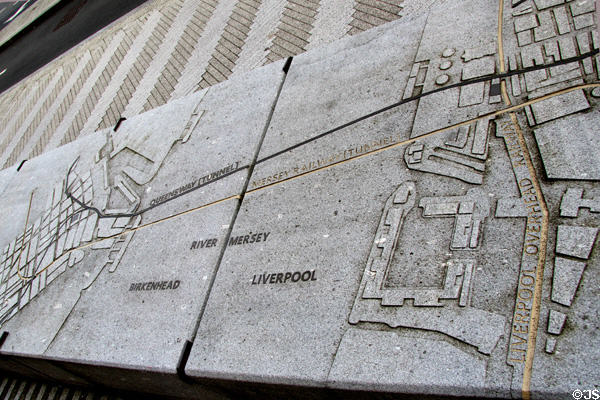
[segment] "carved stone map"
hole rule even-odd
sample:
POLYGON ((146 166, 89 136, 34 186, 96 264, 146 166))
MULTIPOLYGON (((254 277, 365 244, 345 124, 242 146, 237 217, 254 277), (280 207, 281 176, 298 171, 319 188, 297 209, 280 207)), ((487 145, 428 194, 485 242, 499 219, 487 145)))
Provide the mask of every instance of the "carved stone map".
MULTIPOLYGON (((168 388, 231 398, 247 385, 256 396, 272 393, 261 388, 307 388, 340 391, 517 398, 565 399, 577 390, 592 394, 600 391, 600 321, 597 302, 600 291, 600 256, 597 244, 600 214, 600 57, 594 0, 466 0, 436 2, 402 19, 257 70, 123 122, 114 129, 96 133, 0 173, 0 330, 8 332, 1 353, 66 363, 93 364, 137 373, 162 373, 168 388)), ((101 377, 62 366, 61 371, 93 383, 101 377)), ((133 389, 131 381, 115 385, 133 389)))

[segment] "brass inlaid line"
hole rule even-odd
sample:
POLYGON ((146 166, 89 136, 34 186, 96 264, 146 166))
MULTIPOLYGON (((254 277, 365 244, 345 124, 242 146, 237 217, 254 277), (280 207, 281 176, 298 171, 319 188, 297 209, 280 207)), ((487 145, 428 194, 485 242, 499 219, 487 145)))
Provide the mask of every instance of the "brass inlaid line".
MULTIPOLYGON (((539 320, 543 275, 544 270, 548 235, 548 231, 549 215, 547 207, 535 169, 522 131, 519 124, 515 113, 511 111, 509 114, 517 135, 533 184, 538 195, 538 199, 542 213, 542 227, 540 235, 540 245, 538 261, 536 271, 536 277, 531 314, 530 325, 522 379, 522 386, 521 390, 523 399, 528 400, 531 398, 531 380, 533 369, 533 365, 539 320)), ((505 68, 503 42, 503 18, 504 0, 500 0, 498 18, 498 52, 500 59, 500 72, 504 74, 505 68)), ((501 82, 501 92, 503 100, 506 105, 510 106, 511 102, 507 91, 506 82, 503 78, 501 82)), ((563 94, 559 91, 556 95, 563 94)), ((595 87, 599 84, 591 84, 595 87)))
POLYGON ((500 73, 505 73, 505 66, 503 46, 503 18, 504 0, 499 0, 498 24, 497 37, 498 49, 499 61, 499 65, 500 73))
MULTIPOLYGON (((23 276, 19 273, 19 269, 17 269, 19 278, 20 280, 27 281, 34 279, 38 276, 50 266, 54 264, 54 260, 53 262, 49 264, 49 266, 38 273, 28 276, 23 276)), ((68 219, 60 223, 57 221, 56 233, 55 237, 57 237, 62 225, 66 223, 68 219)), ((72 251, 76 250, 84 246, 82 246, 69 250, 62 254, 64 255, 68 254, 72 251)), ((72 215, 76 214, 83 210, 84 209, 80 209, 75 211, 72 215)), ((18 262, 11 265, 11 269, 17 264, 19 263, 19 260, 16 261, 18 262)), ((32 228, 32 238, 34 233, 33 230, 33 226, 32 228)), ((61 255, 61 257, 58 257, 57 260, 63 256, 61 255)), ((48 249, 49 245, 47 248, 48 249)))
MULTIPOLYGON (((498 34, 497 41, 498 45, 499 67, 501 74, 506 72, 506 68, 505 64, 503 44, 503 20, 504 0, 499 0, 498 25, 498 34)), ((511 104, 510 98, 509 98, 506 85, 506 80, 502 79, 500 82, 501 90, 502 97, 505 105, 510 106, 511 104)))
POLYGON ((538 178, 522 131, 520 127, 515 113, 510 113, 510 117, 517 134, 521 148, 535 188, 542 213, 542 228, 540 234, 540 244, 538 261, 536 271, 536 277, 530 323, 531 322, 528 338, 527 348, 523 373, 522 392, 522 396, 524 400, 529 400, 531 396, 531 380, 539 320, 542 287, 548 236, 549 214, 548 210, 538 178))

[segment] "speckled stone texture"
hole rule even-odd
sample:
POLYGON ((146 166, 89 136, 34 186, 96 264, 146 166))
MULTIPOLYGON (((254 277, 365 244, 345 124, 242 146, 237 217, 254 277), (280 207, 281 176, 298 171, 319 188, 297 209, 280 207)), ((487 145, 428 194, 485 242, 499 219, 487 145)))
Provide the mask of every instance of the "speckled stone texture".
POLYGON ((267 66, 123 122, 117 130, 100 131, 25 163, 21 169, 0 172, 0 234, 0 329, 10 333, 0 352, 14 361, 25 356, 61 369, 59 375, 147 391, 176 391, 187 397, 305 398, 415 396, 565 399, 575 390, 598 390, 600 357, 598 343, 599 260, 597 242, 600 213, 595 132, 599 122, 598 37, 593 23, 594 1, 443 1, 396 21, 267 66))

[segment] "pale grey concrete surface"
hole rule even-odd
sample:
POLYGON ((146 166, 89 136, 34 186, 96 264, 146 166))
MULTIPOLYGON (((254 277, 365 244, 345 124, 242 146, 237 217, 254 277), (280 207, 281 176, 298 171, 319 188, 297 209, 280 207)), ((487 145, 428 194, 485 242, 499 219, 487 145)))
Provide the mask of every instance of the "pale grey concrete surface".
MULTIPOLYGON (((599 44, 595 26, 576 21, 594 12, 594 1, 469 1, 432 3, 401 19, 231 78, 123 122, 115 132, 108 128, 85 136, 0 174, 1 227, 0 330, 10 332, 1 350, 6 355, 49 357, 51 366, 63 366, 64 379, 107 380, 124 373, 113 383, 121 389, 178 391, 188 397, 284 396, 313 397, 386 394, 556 399, 568 398, 574 390, 599 390, 599 257, 597 249, 600 197, 594 152, 594 126, 598 126, 599 44), (77 374, 71 363, 95 366, 77 374)), ((245 8, 222 1, 218 7, 245 8)), ((233 17, 223 31, 238 25, 233 17)), ((265 21, 274 16, 256 12, 265 21)))
MULTIPOLYGON (((133 11, 0 95, 0 118, 4 121, 0 130, 0 167, 7 167, 71 141, 83 134, 113 126, 121 116, 131 117, 175 99, 223 81, 232 76, 304 51, 371 28, 402 17, 404 6, 408 10, 426 8, 431 1, 419 0, 358 0, 327 2, 317 0, 306 2, 294 0, 153 0, 133 11), (18 105, 18 111, 10 110, 13 105, 18 105)), ((38 0, 27 12, 32 16, 38 15, 40 10, 50 7, 55 1, 38 0)), ((32 17, 19 21, 15 20, 11 26, 24 28, 32 17)))

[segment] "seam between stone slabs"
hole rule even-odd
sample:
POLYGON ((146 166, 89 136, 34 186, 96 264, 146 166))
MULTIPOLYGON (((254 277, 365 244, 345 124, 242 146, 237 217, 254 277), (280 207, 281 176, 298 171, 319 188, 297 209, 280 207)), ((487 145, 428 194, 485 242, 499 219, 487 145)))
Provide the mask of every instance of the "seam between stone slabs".
MULTIPOLYGON (((132 232, 194 212, 229 200, 236 199, 240 200, 243 196, 295 179, 336 166, 337 165, 358 159, 390 149, 412 143, 417 140, 435 135, 462 126, 468 125, 479 120, 512 112, 546 99, 576 90, 593 87, 600 87, 600 83, 595 83, 576 86, 543 96, 539 98, 533 99, 522 104, 516 105, 484 115, 430 132, 421 136, 396 143, 380 148, 343 160, 309 171, 266 185, 244 192, 243 195, 234 195, 211 202, 176 214, 129 229, 117 234, 91 242, 85 244, 64 253, 66 255, 76 250, 88 247, 105 240, 113 239, 125 234, 132 232)), ((52 266, 56 260, 47 266, 44 270, 52 266)), ((76 212, 85 210, 81 209, 76 212)))
MULTIPOLYGON (((316 140, 327 135, 388 110, 399 106, 405 103, 416 100, 424 96, 439 92, 440 91, 450 89, 454 87, 459 87, 482 81, 486 81, 498 78, 503 78, 537 69, 541 69, 553 66, 580 60, 598 53, 598 49, 579 56, 557 62, 552 64, 532 67, 505 73, 498 74, 466 81, 418 95, 401 101, 368 114, 329 130, 323 133, 287 148, 257 161, 258 164, 266 161, 279 155, 316 140)), ((83 203, 79 202, 81 206, 94 211, 101 217, 105 217, 97 209, 86 207, 83 203)), ((246 168, 248 166, 243 166, 232 172, 233 173, 246 168)), ((559 93, 549 94, 551 96, 559 93)), ((510 99, 507 103, 510 104, 510 99)), ((119 216, 126 216, 124 214, 119 216)), ((182 193, 187 194, 188 192, 182 193)))
MULTIPOLYGON (((600 83, 592 83, 580 85, 554 92, 544 96, 527 101, 523 103, 506 108, 481 115, 478 117, 450 125, 404 141, 390 144, 355 156, 325 165, 321 167, 292 176, 263 186, 260 186, 247 192, 248 194, 260 190, 319 171, 331 168, 331 167, 374 154, 390 149, 410 144, 421 139, 430 137, 449 130, 468 125, 474 122, 487 118, 496 117, 506 113, 511 113, 525 107, 550 98, 576 90, 594 87, 600 87, 600 83)), ((259 160, 257 164, 263 161, 259 160)))
MULTIPOLYGON (((239 199, 242 195, 234 195, 224 198, 183 211, 179 213, 175 214, 132 228, 127 229, 120 233, 86 243, 75 248, 65 251, 62 256, 66 256, 74 251, 86 248, 103 241, 117 238, 123 235, 143 229, 187 214, 206 208, 237 198, 239 199)), ((56 259, 43 269, 37 272, 35 276, 30 279, 33 279, 55 264, 59 259, 56 259)), ((73 214, 76 214, 87 209, 82 208, 75 211, 73 214)))
MULTIPOLYGON (((78 296, 76 301, 71 307, 68 313, 64 318, 59 328, 55 332, 52 338, 45 347, 41 353, 41 354, 45 354, 47 352, 58 337, 62 330, 65 326, 67 322, 71 317, 78 305, 78 304, 82 297, 82 293, 87 289, 85 288, 80 290, 79 291, 78 296)), ((105 267, 103 267, 96 276, 92 282, 92 283, 96 281, 105 267)), ((79 378, 83 378, 80 375, 79 378)), ((65 370, 59 367, 60 369, 65 370)))
MULTIPOLYGON (((143 228, 189 213, 236 198, 240 200, 236 208, 235 214, 227 235, 226 244, 231 233, 232 226, 248 186, 251 175, 263 142, 283 86, 288 73, 284 72, 284 75, 278 89, 275 101, 271 107, 267 121, 254 154, 251 164, 239 168, 221 178, 228 176, 248 168, 249 170, 241 195, 234 195, 169 216, 128 230, 127 233, 136 231, 143 228)), ((97 213, 99 217, 115 217, 114 215, 106 216, 102 215, 96 208, 87 206, 77 199, 72 196, 65 184, 65 194, 74 202, 82 207, 74 213, 77 213, 86 210, 91 210, 97 213)), ((124 233, 119 233, 66 251, 62 256, 65 256, 76 250, 87 247, 101 241, 121 236, 124 233)), ((27 281, 35 278, 53 265, 59 259, 57 259, 41 270, 34 275, 25 277, 18 274, 20 279, 27 281)), ((155 207, 149 207, 131 216, 138 215, 155 207)), ((291 61, 291 57, 285 64, 284 71, 289 68, 291 61)), ((29 218, 28 214, 25 226, 26 230, 29 218)), ((69 169, 67 176, 70 174, 71 169, 77 161, 69 169)), ((216 181, 216 180, 198 187, 205 186, 216 181)), ((218 260, 219 264, 222 257, 222 253, 218 260)), ((186 194, 191 191, 183 193, 186 194)))
MULTIPOLYGON (((402 142, 395 143, 346 159, 278 181, 247 191, 247 187, 249 183, 250 173, 242 195, 234 195, 175 214, 125 231, 121 233, 86 244, 70 250, 65 253, 66 255, 75 250, 87 247, 98 242, 116 237, 189 213, 235 198, 242 199, 245 195, 294 179, 344 163, 389 149, 409 144, 417 140, 431 136, 452 129, 463 126, 487 117, 497 116, 514 111, 518 110, 527 106, 552 97, 580 89, 595 87, 600 87, 600 83, 586 84, 580 85, 565 89, 513 106, 493 112, 485 114, 476 118, 451 125, 402 142)), ((363 120, 369 117, 398 106, 414 99, 410 98, 405 101, 400 102, 387 107, 340 126, 299 144, 290 147, 280 152, 271 155, 260 160, 254 159, 250 166, 251 172, 256 164, 261 163, 300 146, 363 120)), ((279 89, 277 96, 277 101, 287 74, 286 73, 279 89)), ((88 209, 94 209, 86 206, 75 199, 82 207, 81 211, 88 209)), ((275 105, 274 105, 268 120, 270 122, 275 105)), ((437 92, 434 91, 417 96, 415 99, 427 94, 437 92)), ((494 76, 489 76, 485 80, 494 79, 494 76)), ((235 171, 237 172, 249 166, 245 166, 235 171)), ((54 263, 50 263, 44 270, 50 267, 54 263)), ((523 71, 512 71, 515 73, 520 73, 523 71)), ((264 137, 261 137, 261 145, 264 137)), ((214 183, 216 180, 208 183, 214 183)))
MULTIPOLYGON (((292 61, 292 56, 286 62, 283 68, 283 76, 280 81, 277 93, 271 107, 260 138, 255 150, 252 160, 248 168, 248 171, 244 186, 242 190, 241 195, 237 196, 237 201, 236 208, 231 219, 228 230, 226 234, 224 243, 222 247, 214 270, 209 281, 206 293, 200 309, 197 318, 192 334, 189 341, 194 342, 204 313, 209 299, 224 255, 240 209, 246 193, 252 174, 269 127, 281 93, 289 71, 289 67, 292 61)), ((185 376, 185 365, 179 367, 185 376)))
MULTIPOLYGON (((207 292, 200 309, 190 338, 184 345, 177 370, 185 379, 185 368, 191 347, 190 343, 194 342, 213 287, 225 252, 245 195, 294 179, 356 159, 410 143, 424 137, 432 136, 456 127, 465 125, 489 116, 485 115, 474 119, 449 126, 406 141, 397 143, 335 163, 283 180, 248 191, 247 190, 261 148, 263 143, 286 78, 288 73, 284 73, 260 139, 251 163, 248 167, 247 178, 241 195, 235 195, 149 223, 116 235, 115 237, 134 231, 205 208, 233 199, 238 199, 235 210, 230 222, 223 246, 221 250, 208 286, 207 292)), ((536 271, 536 286, 534 296, 534 309, 537 313, 531 317, 535 328, 530 331, 528 348, 523 376, 522 392, 523 398, 528 399, 530 394, 529 390, 535 345, 539 320, 539 312, 541 301, 541 290, 547 238, 548 214, 543 197, 540 201, 543 209, 544 221, 540 254, 536 271)), ((568 92, 586 87, 598 87, 600 84, 588 84, 565 89, 522 104, 494 112, 489 114, 496 116, 508 113, 518 133, 522 148, 525 144, 523 134, 518 125, 514 111, 536 102, 568 92)), ((530 172, 535 179, 534 184, 540 193, 539 183, 532 164, 529 152, 526 150, 526 159, 530 172)), ((31 277, 23 278, 18 270, 20 279, 26 280, 31 277)), ((76 248, 88 247, 94 243, 76 248)), ((54 261, 44 269, 50 268, 54 261)), ((77 249, 71 249, 65 255, 77 249)), ((287 66, 292 59, 288 59, 287 66)), ((28 222, 28 215, 25 228, 28 222)), ((32 191, 30 202, 33 195, 32 191)))

